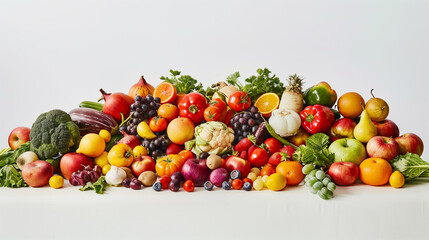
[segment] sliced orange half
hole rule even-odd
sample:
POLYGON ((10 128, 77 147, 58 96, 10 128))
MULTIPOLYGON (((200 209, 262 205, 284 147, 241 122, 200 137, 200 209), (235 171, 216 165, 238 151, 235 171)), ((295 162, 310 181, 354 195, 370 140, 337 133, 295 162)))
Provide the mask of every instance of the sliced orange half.
POLYGON ((163 82, 157 86, 154 91, 153 95, 155 98, 158 97, 161 99, 161 104, 166 103, 173 103, 175 100, 177 96, 177 92, 176 87, 172 84, 168 82, 163 82))
POLYGON ((270 113, 279 107, 279 105, 280 99, 278 95, 274 93, 270 92, 262 95, 256 100, 254 104, 258 109, 264 117, 268 117, 272 114, 270 113))

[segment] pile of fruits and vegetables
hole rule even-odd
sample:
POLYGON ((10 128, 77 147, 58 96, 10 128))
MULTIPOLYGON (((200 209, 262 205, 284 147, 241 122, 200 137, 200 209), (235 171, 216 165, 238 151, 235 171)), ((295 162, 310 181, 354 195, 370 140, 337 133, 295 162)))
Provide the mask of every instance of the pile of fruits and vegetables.
POLYGON ((39 115, 30 128, 17 126, 9 135, 9 146, 0 152, 0 186, 13 188, 50 186, 54 188, 62 188, 65 180, 82 191, 93 190, 100 194, 110 187, 124 187, 134 189, 151 188, 155 191, 183 191, 192 192, 197 187, 210 191, 217 188, 227 190, 260 190, 287 191, 288 186, 303 185, 312 193, 326 200, 332 198, 337 185, 347 186, 352 185, 359 179, 364 184, 376 186, 389 184, 393 187, 400 188, 407 182, 422 177, 429 177, 429 163, 420 158, 423 151, 423 143, 418 135, 411 133, 400 135, 399 128, 392 120, 388 120, 389 106, 385 100, 374 96, 366 100, 357 92, 346 92, 338 98, 336 92, 326 81, 304 89, 303 77, 292 75, 283 81, 266 69, 258 69, 257 74, 242 80, 238 72, 231 74, 223 81, 204 88, 195 78, 170 69, 170 75, 161 77, 158 85, 154 87, 142 77, 129 90, 128 94, 119 92, 109 93, 100 88, 101 101, 81 101, 78 107, 67 112, 57 108, 39 115))

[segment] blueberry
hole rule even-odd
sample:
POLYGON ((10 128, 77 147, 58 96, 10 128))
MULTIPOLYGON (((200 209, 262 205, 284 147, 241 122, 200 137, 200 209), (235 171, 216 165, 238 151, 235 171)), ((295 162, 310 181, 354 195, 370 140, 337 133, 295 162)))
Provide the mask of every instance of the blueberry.
POLYGON ((252 184, 249 182, 245 182, 243 186, 243 189, 246 191, 250 191, 252 188, 252 184))
POLYGON ((210 191, 213 189, 213 183, 209 181, 206 181, 204 184, 204 186, 205 190, 210 191))
POLYGON ((161 191, 162 189, 162 184, 159 182, 155 182, 153 185, 153 189, 156 191, 161 191))
POLYGON ((229 182, 225 181, 222 183, 222 188, 225 190, 230 190, 231 188, 231 184, 229 182))
POLYGON ((233 180, 242 178, 241 177, 241 172, 238 170, 234 170, 230 173, 230 178, 233 180))

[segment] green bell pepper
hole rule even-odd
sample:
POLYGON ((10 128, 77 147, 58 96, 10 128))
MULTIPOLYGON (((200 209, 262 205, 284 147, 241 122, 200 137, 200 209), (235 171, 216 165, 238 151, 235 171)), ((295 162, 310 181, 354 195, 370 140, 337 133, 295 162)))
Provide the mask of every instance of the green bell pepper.
POLYGON ((337 95, 336 91, 332 89, 330 85, 327 83, 322 81, 318 84, 311 87, 306 90, 303 97, 306 105, 313 105, 317 104, 322 105, 329 107, 332 107, 335 103, 337 99, 337 95))

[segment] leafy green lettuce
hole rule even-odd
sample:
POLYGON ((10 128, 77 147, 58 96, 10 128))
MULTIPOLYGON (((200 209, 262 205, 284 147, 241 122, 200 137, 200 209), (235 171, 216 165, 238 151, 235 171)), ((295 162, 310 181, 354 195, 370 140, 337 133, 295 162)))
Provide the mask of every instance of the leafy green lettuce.
POLYGON ((8 149, 1 151, 0 158, 0 187, 6 187, 15 188, 26 187, 28 186, 25 182, 22 177, 21 170, 17 167, 16 163, 16 159, 23 153, 30 150, 30 142, 26 142, 28 143, 23 144, 19 147, 13 151, 8 149))
POLYGON ((327 150, 330 143, 329 136, 320 132, 309 137, 306 141, 306 145, 300 145, 293 155, 293 160, 300 162, 304 165, 309 164, 313 164, 317 168, 328 169, 331 164, 333 163, 335 155, 327 150))

